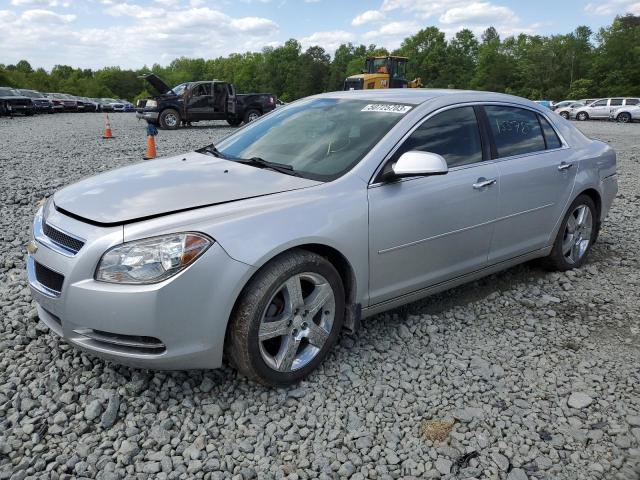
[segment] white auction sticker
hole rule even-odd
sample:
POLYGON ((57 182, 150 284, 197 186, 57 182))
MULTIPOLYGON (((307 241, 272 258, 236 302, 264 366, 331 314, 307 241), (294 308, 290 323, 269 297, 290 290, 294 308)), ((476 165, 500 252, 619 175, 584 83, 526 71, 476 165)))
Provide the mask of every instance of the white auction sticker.
POLYGON ((412 106, 407 105, 393 104, 368 104, 360 111, 365 112, 382 112, 403 114, 407 112, 412 109, 412 106))

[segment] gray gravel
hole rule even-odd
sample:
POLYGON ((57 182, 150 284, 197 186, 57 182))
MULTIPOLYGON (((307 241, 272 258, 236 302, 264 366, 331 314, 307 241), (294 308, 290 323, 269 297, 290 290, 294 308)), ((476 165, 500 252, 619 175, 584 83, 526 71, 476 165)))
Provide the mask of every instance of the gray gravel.
MULTIPOLYGON (((248 382, 229 368, 206 372, 156 373, 131 369, 106 362, 67 346, 38 323, 25 280, 23 255, 36 202, 65 184, 94 173, 139 161, 145 149, 145 126, 128 113, 110 116, 116 140, 102 141, 103 116, 95 114, 64 114, 0 120, 1 200, 0 269, 0 478, 212 478, 344 478, 575 479, 640 479, 640 273, 638 255, 640 248, 640 125, 622 125, 599 122, 577 124, 587 134, 610 141, 618 152, 621 191, 586 268, 564 274, 548 273, 529 263, 410 306, 407 321, 392 312, 369 320, 355 337, 344 337, 319 371, 293 389, 270 390, 248 382), (420 424, 428 419, 454 422, 447 442, 434 443, 424 437, 420 424)), ((180 131, 159 133, 158 154, 179 153, 220 138, 231 130, 224 123, 212 123, 180 131)))

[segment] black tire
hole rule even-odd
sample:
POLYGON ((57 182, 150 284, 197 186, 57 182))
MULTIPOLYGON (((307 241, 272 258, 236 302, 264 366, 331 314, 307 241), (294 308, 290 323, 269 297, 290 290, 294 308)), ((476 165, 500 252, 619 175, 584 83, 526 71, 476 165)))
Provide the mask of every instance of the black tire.
POLYGON ((589 117, 588 113, 584 112, 580 112, 576 115, 576 119, 580 121, 585 121, 589 119, 589 117))
POLYGON ((617 121, 621 123, 630 123, 632 119, 630 114, 627 112, 621 112, 621 113, 617 115, 617 121))
POLYGON ((243 289, 230 320, 225 345, 226 357, 239 372, 251 379, 268 386, 284 386, 294 384, 306 376, 319 365, 336 342, 344 320, 345 306, 344 289, 341 278, 334 266, 322 256, 303 250, 292 250, 281 255, 268 262, 250 281, 243 289), (298 369, 286 372, 281 372, 269 366, 262 356, 258 334, 263 314, 271 301, 287 280, 296 275, 308 272, 320 275, 329 283, 334 295, 335 305, 334 320, 327 338, 321 349, 303 366, 298 369))
POLYGON ((255 120, 263 114, 257 109, 248 109, 245 113, 244 118, 244 122, 246 123, 250 123, 250 122, 255 120))
POLYGON ((159 124, 161 128, 169 130, 173 130, 178 128, 181 124, 181 120, 180 115, 177 110, 169 108, 162 111, 159 116, 159 124))
POLYGON ((228 119, 227 117, 227 122, 230 126, 234 126, 234 127, 238 126, 242 123, 242 119, 235 117, 229 117, 228 119))
POLYGON ((569 120, 570 116, 568 112, 564 111, 560 113, 560 116, 567 120, 569 120))
POLYGON ((599 223, 597 215, 597 210, 593 200, 587 194, 580 194, 574 201, 569 208, 562 222, 553 245, 553 248, 549 256, 543 260, 543 266, 550 270, 561 271, 565 271, 576 268, 580 268, 585 262, 591 249, 597 238, 599 223), (575 261, 570 261, 563 251, 563 245, 567 237, 567 225, 571 217, 577 209, 582 206, 587 207, 590 211, 592 222, 592 226, 589 237, 589 243, 581 257, 575 261))

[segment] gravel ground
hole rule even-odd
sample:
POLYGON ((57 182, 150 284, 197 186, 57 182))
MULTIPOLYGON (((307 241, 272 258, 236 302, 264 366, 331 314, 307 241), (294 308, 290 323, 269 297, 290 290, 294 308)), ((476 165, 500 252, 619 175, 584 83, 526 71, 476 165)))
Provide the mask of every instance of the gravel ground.
MULTIPOLYGON (((320 369, 295 388, 272 390, 250 383, 227 367, 217 371, 162 373, 142 371, 111 364, 67 346, 38 323, 26 284, 23 255, 36 202, 60 187, 87 175, 139 161, 145 149, 145 123, 138 123, 131 113, 110 116, 116 140, 102 141, 103 116, 96 114, 64 114, 0 120, 1 200, 0 275, 0 478, 213 478, 435 478, 532 480, 537 479, 639 479, 640 473, 640 275, 638 255, 640 248, 640 126, 594 122, 577 124, 585 133, 611 142, 618 152, 620 193, 586 267, 566 274, 548 273, 529 263, 410 306, 408 320, 391 312, 369 320, 355 337, 344 337, 320 369)), ((158 154, 180 153, 219 138, 232 130, 220 122, 179 131, 159 133, 158 154)))

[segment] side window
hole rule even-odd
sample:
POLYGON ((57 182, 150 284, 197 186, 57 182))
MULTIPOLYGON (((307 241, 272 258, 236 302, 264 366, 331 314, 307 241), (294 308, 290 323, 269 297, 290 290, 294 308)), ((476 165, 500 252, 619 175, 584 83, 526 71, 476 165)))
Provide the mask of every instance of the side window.
POLYGON ((464 165, 482 161, 482 149, 478 125, 473 107, 460 107, 444 111, 427 120, 413 132, 396 153, 393 159, 397 159, 404 152, 415 150, 436 153, 445 158, 449 167, 464 165))
POLYGON ((562 145, 560 140, 557 134, 554 129, 545 117, 539 114, 538 118, 542 127, 547 149, 551 149, 560 148, 562 145))
POLYGON ((621 98, 615 98, 610 100, 610 106, 622 106, 623 102, 623 99, 621 98))
POLYGON ((591 105, 592 107, 607 106, 608 99, 604 99, 596 102, 591 105))
POLYGON ((540 124, 535 112, 521 108, 504 106, 484 106, 499 158, 545 150, 545 142, 540 124))
POLYGON ((640 99, 634 98, 628 98, 630 99, 626 99, 626 105, 637 105, 640 103, 640 99))

